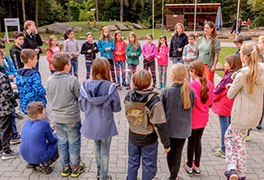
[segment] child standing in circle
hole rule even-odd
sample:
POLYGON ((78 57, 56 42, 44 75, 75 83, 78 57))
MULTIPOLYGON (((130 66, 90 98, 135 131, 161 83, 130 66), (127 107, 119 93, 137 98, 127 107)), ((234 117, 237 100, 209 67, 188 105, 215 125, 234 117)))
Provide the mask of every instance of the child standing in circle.
POLYGON ((193 90, 189 88, 188 82, 186 78, 187 74, 187 70, 183 64, 178 63, 173 65, 171 71, 171 79, 173 83, 171 87, 166 89, 162 91, 160 97, 163 104, 167 121, 168 132, 170 139, 170 143, 171 149, 167 155, 167 161, 170 172, 170 176, 168 180, 179 180, 178 174, 180 166, 181 160, 182 151, 185 141, 185 139, 191 136, 192 126, 192 110, 194 103, 194 94, 193 90))
POLYGON ((134 32, 130 32, 128 39, 128 43, 126 48, 127 62, 129 71, 128 74, 128 82, 127 89, 130 89, 131 87, 131 79, 132 75, 136 72, 137 65, 139 64, 139 57, 141 54, 141 47, 138 41, 138 39, 135 33, 134 32))
POLYGON ((259 51, 256 43, 251 41, 247 41, 242 44, 240 54, 241 63, 245 66, 232 76, 233 82, 230 87, 227 93, 227 98, 234 99, 234 103, 231 114, 231 123, 227 130, 225 134, 226 157, 227 165, 227 170, 225 174, 229 180, 245 179, 246 154, 245 145, 246 139, 247 129, 254 128, 257 126, 262 115, 263 104, 264 82, 264 67, 263 63, 259 63, 259 51))
POLYGON ((116 31, 114 36, 115 44, 114 56, 114 60, 116 71, 117 82, 120 88, 121 88, 121 83, 122 85, 123 86, 127 86, 126 81, 125 66, 126 66, 125 62, 126 58, 126 44, 124 40, 122 38, 122 34, 120 30, 116 31), (120 71, 122 75, 122 83, 121 82, 120 75, 120 71))
POLYGON ((212 151, 213 154, 218 157, 225 157, 225 151, 224 136, 227 129, 230 124, 231 118, 231 112, 233 104, 233 100, 228 99, 227 97, 227 93, 228 89, 227 90, 226 85, 233 82, 232 77, 231 79, 232 74, 242 68, 242 64, 239 56, 237 55, 231 55, 227 57, 226 57, 224 66, 225 68, 225 74, 224 76, 220 82, 214 90, 213 106, 212 107, 213 112, 219 115, 220 128, 221 132, 221 145, 213 148, 212 151))
POLYGON ((156 57, 158 60, 158 65, 159 77, 160 85, 159 83, 159 88, 166 88, 167 79, 167 75, 168 59, 168 55, 169 49, 167 44, 167 40, 166 36, 162 35, 159 40, 158 51, 156 57))
POLYGON ((115 75, 114 64, 113 57, 114 59, 113 51, 115 50, 115 46, 114 41, 110 33, 110 31, 108 27, 106 26, 102 29, 100 37, 98 41, 98 48, 101 54, 101 57, 107 58, 110 65, 110 67, 112 79, 113 82, 116 82, 115 75))
POLYGON ((96 57, 96 53, 98 52, 98 48, 96 42, 94 42, 93 38, 93 34, 90 32, 89 31, 86 35, 86 42, 82 45, 81 50, 81 54, 84 54, 85 56, 86 72, 86 79, 89 79, 90 77, 91 67, 96 57))
POLYGON ((154 89, 156 86, 156 73, 155 58, 157 51, 157 46, 152 42, 153 40, 153 36, 151 34, 147 34, 146 37, 147 42, 143 45, 142 52, 142 54, 144 59, 143 63, 145 71, 146 70, 150 70, 152 77, 153 83, 152 85, 154 89))
POLYGON ((185 170, 188 175, 191 176, 194 174, 201 174, 200 166, 200 162, 202 151, 202 147, 201 140, 203 133, 205 127, 208 121, 209 117, 209 107, 212 103, 213 95, 213 84, 206 79, 205 69, 201 60, 197 60, 190 63, 189 68, 190 74, 193 80, 189 85, 194 90, 195 96, 195 100, 194 107, 192 113, 192 131, 191 135, 188 139, 187 154, 187 161, 184 167, 185 170))
POLYGON ((49 68, 52 75, 55 71, 55 70, 54 66, 52 62, 52 58, 53 54, 55 54, 59 52, 61 52, 61 46, 58 44, 57 39, 55 35, 51 35, 49 38, 48 43, 48 48, 46 52, 47 59, 49 64, 49 68))
POLYGON ((71 64, 71 68, 69 73, 72 74, 72 69, 74 73, 74 76, 78 78, 78 63, 79 49, 77 40, 74 39, 74 31, 72 30, 67 30, 65 34, 64 33, 64 37, 66 40, 64 42, 64 52, 68 52, 72 57, 71 61, 70 59, 71 64))

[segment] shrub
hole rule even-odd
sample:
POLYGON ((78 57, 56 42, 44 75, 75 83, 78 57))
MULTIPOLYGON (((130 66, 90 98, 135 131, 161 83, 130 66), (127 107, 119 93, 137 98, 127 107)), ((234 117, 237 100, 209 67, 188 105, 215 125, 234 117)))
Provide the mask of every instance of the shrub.
POLYGON ((90 11, 85 10, 81 10, 79 16, 79 21, 93 21, 94 19, 94 13, 90 11))

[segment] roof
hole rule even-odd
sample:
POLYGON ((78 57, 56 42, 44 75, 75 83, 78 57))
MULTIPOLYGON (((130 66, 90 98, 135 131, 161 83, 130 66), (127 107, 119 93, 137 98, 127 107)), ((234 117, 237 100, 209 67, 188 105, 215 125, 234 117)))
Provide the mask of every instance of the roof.
MULTIPOLYGON (((194 8, 195 4, 193 3, 191 4, 166 4, 165 6, 168 8, 194 8)), ((205 7, 204 8, 212 7, 216 7, 221 6, 221 3, 197 3, 197 7, 201 8, 205 7)))

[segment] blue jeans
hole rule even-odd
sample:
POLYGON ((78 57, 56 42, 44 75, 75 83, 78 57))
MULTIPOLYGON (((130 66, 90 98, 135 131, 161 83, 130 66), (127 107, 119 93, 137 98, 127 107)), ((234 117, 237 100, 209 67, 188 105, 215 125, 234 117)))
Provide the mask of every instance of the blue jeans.
POLYGON ((182 58, 183 57, 172 57, 172 60, 173 64, 182 63, 183 65, 184 62, 182 58))
POLYGON ((12 132, 11 141, 13 138, 13 140, 17 138, 18 134, 17 128, 16 125, 16 112, 15 110, 12 114, 12 132))
POLYGON ((97 172, 97 174, 100 180, 106 180, 108 175, 109 158, 110 152, 110 148, 112 137, 100 140, 94 140, 95 144, 96 154, 97 172))
POLYGON ((140 161, 142 158, 142 180, 152 180, 155 176, 157 172, 157 157, 158 145, 158 141, 156 141, 156 142, 150 145, 141 147, 133 145, 133 144, 129 142, 128 147, 129 158, 128 159, 128 171, 127 180, 137 180, 138 170, 140 166, 140 161))
POLYGON ((58 143, 58 149, 61 163, 63 167, 70 166, 76 166, 80 164, 81 160, 80 155, 81 141, 80 130, 81 126, 81 122, 78 122, 74 123, 65 124, 59 123, 55 123, 56 133, 57 136, 59 140, 58 143))
POLYGON ((224 141, 225 133, 231 122, 231 117, 229 116, 220 116, 219 114, 219 118, 221 133, 221 148, 222 152, 225 152, 225 145, 224 141))
POLYGON ((117 83, 120 85, 121 85, 120 75, 120 71, 122 75, 122 84, 125 85, 126 83, 126 82, 125 65, 126 67, 125 62, 126 61, 118 61, 113 64, 115 64, 116 72, 117 83))
POLYGON ((71 68, 69 73, 72 75, 72 69, 74 73, 74 76, 78 78, 78 58, 77 57, 73 57, 70 61, 71 65, 71 68))
POLYGON ((90 78, 91 68, 91 67, 93 63, 93 61, 90 61, 86 60, 85 65, 86 63, 86 79, 89 79, 90 78))

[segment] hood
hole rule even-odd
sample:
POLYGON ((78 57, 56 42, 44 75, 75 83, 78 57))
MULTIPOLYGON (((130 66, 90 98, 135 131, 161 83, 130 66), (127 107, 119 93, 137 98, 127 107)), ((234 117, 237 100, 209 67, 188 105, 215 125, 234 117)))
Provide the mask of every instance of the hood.
POLYGON ((34 73, 39 72, 34 68, 30 69, 22 69, 18 70, 17 74, 23 76, 27 77, 32 76, 34 73))
POLYGON ((148 100, 148 96, 152 93, 154 92, 151 90, 141 91, 143 90, 141 90, 134 89, 130 91, 126 97, 126 100, 134 102, 146 102, 148 100))
POLYGON ((80 92, 81 96, 91 103, 92 105, 96 105, 95 106, 104 104, 112 95, 114 92, 117 86, 117 85, 108 81, 102 80, 86 80, 81 87, 80 92))

